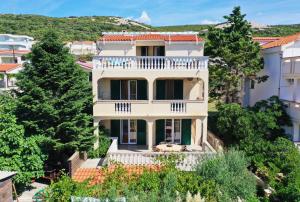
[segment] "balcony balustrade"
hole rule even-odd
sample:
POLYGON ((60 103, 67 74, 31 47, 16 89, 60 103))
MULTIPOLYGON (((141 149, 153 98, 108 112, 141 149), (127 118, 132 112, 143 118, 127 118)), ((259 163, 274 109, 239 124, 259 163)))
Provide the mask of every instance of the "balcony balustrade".
POLYGON ((95 69, 110 70, 117 69, 148 70, 200 70, 207 69, 208 57, 203 56, 199 57, 175 57, 165 56, 167 57, 161 56, 121 56, 96 56, 93 61, 95 69))

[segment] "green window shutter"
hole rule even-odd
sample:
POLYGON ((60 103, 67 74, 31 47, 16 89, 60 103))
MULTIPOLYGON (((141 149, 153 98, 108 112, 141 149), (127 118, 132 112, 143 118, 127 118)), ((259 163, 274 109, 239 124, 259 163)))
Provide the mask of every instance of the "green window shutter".
POLYGON ((118 142, 120 145, 120 132, 121 134, 120 127, 120 120, 111 120, 111 131, 110 129, 111 133, 111 137, 118 137, 118 142))
POLYGON ((120 80, 111 80, 111 84, 110 82, 111 86, 110 86, 111 88, 111 100, 120 100, 120 80))
POLYGON ((147 100, 147 80, 137 80, 137 100, 147 100))
POLYGON ((165 141, 165 120, 161 119, 163 120, 156 120, 156 144, 160 144, 158 143, 165 141))
POLYGON ((183 145, 190 145, 191 143, 191 119, 182 119, 182 129, 181 127, 182 135, 182 141, 181 141, 183 145))
POLYGON ((165 80, 156 80, 156 99, 159 100, 164 100, 165 98, 165 80))
POLYGON ((142 120, 137 120, 137 144, 140 145, 146 145, 146 121, 142 120))
POLYGON ((174 80, 174 97, 175 101, 176 99, 181 100, 183 99, 183 80, 174 80))

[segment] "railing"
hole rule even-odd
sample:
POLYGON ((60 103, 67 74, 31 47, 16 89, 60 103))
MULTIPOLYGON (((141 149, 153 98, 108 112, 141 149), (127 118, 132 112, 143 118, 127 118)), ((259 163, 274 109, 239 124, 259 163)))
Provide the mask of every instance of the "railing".
POLYGON ((177 101, 175 102, 171 102, 170 106, 171 108, 171 112, 177 112, 182 113, 186 112, 186 103, 184 102, 177 101))
POLYGON ((201 151, 189 152, 158 152, 148 151, 142 152, 122 151, 118 151, 118 138, 113 138, 110 148, 108 150, 107 155, 108 165, 116 163, 121 163, 125 165, 142 165, 140 166, 149 165, 160 164, 157 158, 163 156, 167 158, 171 155, 179 155, 179 158, 183 158, 177 163, 177 168, 188 171, 194 170, 195 166, 204 158, 211 156, 215 154, 214 150, 201 151))
POLYGON ((285 59, 283 63, 282 64, 282 74, 285 76, 300 76, 300 57, 295 57, 293 58, 285 59))
POLYGON ((115 111, 118 112, 131 112, 131 103, 127 102, 127 103, 120 102, 122 103, 115 103, 115 111))
POLYGON ((147 70, 196 70, 207 69, 208 57, 203 56, 199 57, 174 57, 166 56, 168 57, 160 56, 145 56, 147 57, 141 56, 96 56, 93 61, 95 69, 124 69, 147 70))

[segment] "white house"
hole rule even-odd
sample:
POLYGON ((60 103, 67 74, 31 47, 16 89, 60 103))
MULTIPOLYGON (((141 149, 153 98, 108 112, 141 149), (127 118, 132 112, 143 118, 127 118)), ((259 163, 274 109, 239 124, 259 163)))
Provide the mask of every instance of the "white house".
MULTIPOLYGON (((132 148, 141 148, 146 151, 152 151, 153 146, 165 144, 178 145, 185 145, 196 150, 204 151, 209 145, 207 141, 208 91, 208 57, 203 56, 204 42, 195 32, 177 32, 173 33, 163 32, 117 32, 115 33, 103 33, 103 37, 97 42, 100 51, 99 56, 95 56, 93 61, 92 80, 94 103, 93 113, 95 127, 100 125, 110 131, 110 135, 118 139, 117 149, 124 148, 128 150, 132 148)), ((98 135, 97 129, 94 135, 98 135)))
POLYGON ((282 100, 287 104, 288 108, 287 110, 293 121, 293 127, 288 129, 287 132, 291 134, 293 141, 297 142, 300 141, 300 133, 299 129, 300 123, 300 33, 291 36, 276 38, 256 38, 255 40, 260 42, 262 48, 262 52, 264 60, 264 69, 257 76, 269 75, 267 82, 259 83, 253 80, 246 81, 245 90, 244 105, 254 105, 257 101, 269 98, 274 95, 278 96, 282 100))
POLYGON ((0 94, 2 90, 3 91, 4 91, 15 88, 17 86, 15 85, 16 81, 15 74, 19 72, 22 68, 22 65, 20 64, 0 64, 0 94))
POLYGON ((97 51, 96 42, 92 41, 74 41, 66 44, 66 46, 70 49, 70 53, 74 54, 75 55, 87 55, 91 54, 92 55, 96 55, 97 53, 97 51))
POLYGON ((23 35, 2 34, 0 34, 0 35, 0 50, 30 50, 34 42, 32 37, 27 36, 23 35))

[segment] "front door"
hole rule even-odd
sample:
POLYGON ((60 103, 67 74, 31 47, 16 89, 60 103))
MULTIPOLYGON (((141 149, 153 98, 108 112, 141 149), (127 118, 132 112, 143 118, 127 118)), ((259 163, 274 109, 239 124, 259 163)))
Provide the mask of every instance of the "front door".
POLYGON ((165 122, 165 141, 169 143, 181 144, 181 120, 179 119, 166 119, 165 122))
POLYGON ((121 139, 121 143, 124 144, 136 144, 137 142, 137 120, 132 120, 128 119, 130 120, 121 120, 121 139))

